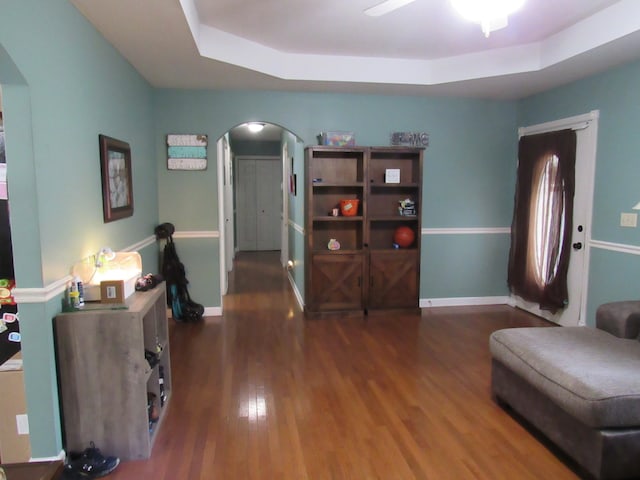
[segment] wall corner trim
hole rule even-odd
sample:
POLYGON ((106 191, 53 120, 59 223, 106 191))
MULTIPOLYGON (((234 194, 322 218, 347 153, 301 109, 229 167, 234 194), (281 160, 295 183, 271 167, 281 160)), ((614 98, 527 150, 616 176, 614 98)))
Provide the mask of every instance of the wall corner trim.
POLYGON ((511 234, 511 227, 445 227, 443 228, 422 228, 422 235, 463 235, 486 234, 511 234))
POLYGON ((220 231, 177 231, 173 234, 173 238, 183 239, 204 238, 220 238, 220 231))
POLYGON ((589 247, 606 250, 613 251, 620 253, 630 254, 635 255, 640 255, 640 246, 633 245, 627 244, 623 244, 605 241, 596 240, 592 240, 588 242, 589 247))
POLYGON ((65 291, 68 285, 73 278, 70 274, 42 288, 15 288, 12 292, 16 303, 45 303, 54 298, 65 291))
POLYGON ((128 252, 132 252, 141 250, 155 243, 156 241, 156 237, 154 236, 149 236, 143 240, 132 245, 124 248, 122 251, 128 252))

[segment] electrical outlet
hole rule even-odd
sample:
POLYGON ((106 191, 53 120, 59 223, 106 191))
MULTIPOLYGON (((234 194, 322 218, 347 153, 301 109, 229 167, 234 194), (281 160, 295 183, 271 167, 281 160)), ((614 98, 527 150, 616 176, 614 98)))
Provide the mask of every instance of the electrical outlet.
POLYGON ((17 431, 19 435, 28 435, 29 433, 29 429, 28 418, 27 414, 18 414, 20 415, 16 415, 16 421, 17 431))
POLYGON ((620 220, 620 226, 625 227, 630 227, 634 228, 637 227, 637 214, 635 213, 621 213, 620 220))

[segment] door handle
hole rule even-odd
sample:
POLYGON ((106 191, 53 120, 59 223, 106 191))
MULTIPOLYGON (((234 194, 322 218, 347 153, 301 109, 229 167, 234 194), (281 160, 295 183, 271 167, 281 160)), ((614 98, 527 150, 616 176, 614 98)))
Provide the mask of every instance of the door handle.
POLYGON ((583 245, 582 244, 581 242, 575 242, 577 243, 573 243, 573 245, 572 245, 574 250, 581 250, 583 245))

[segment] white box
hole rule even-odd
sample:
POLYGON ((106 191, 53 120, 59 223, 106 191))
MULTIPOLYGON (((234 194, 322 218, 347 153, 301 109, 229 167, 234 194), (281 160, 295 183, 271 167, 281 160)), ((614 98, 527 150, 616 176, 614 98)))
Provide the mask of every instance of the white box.
POLYGON ((101 301, 101 296, 100 282, 107 280, 122 280, 124 283, 124 299, 128 298, 135 290, 135 285, 137 280, 141 275, 142 262, 139 253, 135 252, 115 252, 112 258, 104 259, 97 259, 96 256, 90 256, 75 264, 72 270, 72 275, 80 278, 83 282, 84 296, 84 301, 101 301))
MULTIPOLYGON (((26 408, 26 399, 23 370, 0 371, 0 408, 0 458, 2 463, 12 463, 29 462, 31 455, 30 438, 27 430, 25 434, 26 408)), ((11 360, 21 359, 20 351, 11 360)))
POLYGON ((400 182, 400 169, 385 169, 385 183, 395 184, 399 184, 400 182))
MULTIPOLYGON (((84 301, 101 301, 101 289, 100 284, 91 284, 84 287, 84 301)), ((137 280, 140 276, 140 274, 136 274, 127 279, 123 279, 124 283, 124 298, 126 299, 135 292, 135 284, 137 280)))

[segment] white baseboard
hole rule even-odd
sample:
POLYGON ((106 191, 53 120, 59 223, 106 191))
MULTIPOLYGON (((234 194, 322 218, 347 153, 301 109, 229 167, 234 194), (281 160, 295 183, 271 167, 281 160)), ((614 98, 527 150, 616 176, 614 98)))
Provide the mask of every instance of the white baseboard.
POLYGON ((30 462, 43 462, 56 461, 60 460, 64 461, 66 457, 66 452, 62 449, 59 454, 57 456, 47 457, 31 457, 29 461, 30 462))
POLYGON ((223 311, 222 307, 205 307, 204 316, 222 316, 223 312, 223 311))
POLYGON ((287 275, 300 309, 304 311, 304 302, 301 294, 290 272, 287 272, 287 275))
POLYGON ((460 306, 473 306, 510 304, 510 298, 507 296, 497 296, 493 297, 460 297, 442 298, 420 299, 420 307, 423 308, 439 307, 460 306))

